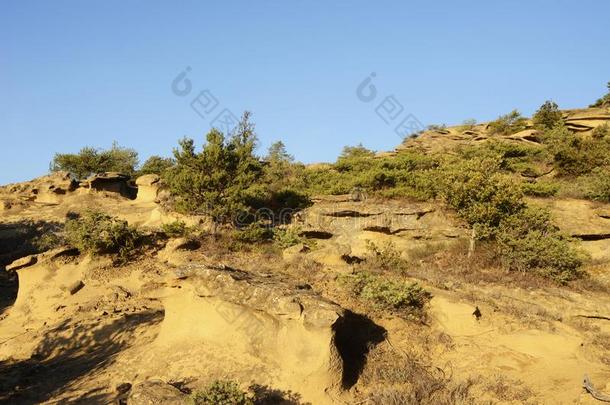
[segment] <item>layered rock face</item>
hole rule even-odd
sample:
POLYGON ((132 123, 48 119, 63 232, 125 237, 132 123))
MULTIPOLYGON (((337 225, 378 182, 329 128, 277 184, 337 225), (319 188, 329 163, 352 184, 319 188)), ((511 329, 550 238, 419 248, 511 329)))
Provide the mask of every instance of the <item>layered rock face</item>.
POLYGON ((0 194, 2 202, 0 205, 0 211, 18 207, 25 201, 34 201, 42 203, 55 203, 59 202, 61 196, 78 189, 78 183, 72 179, 69 173, 61 171, 26 182, 8 185, 0 187, 0 194))
MULTIPOLYGON (((137 334, 130 339, 136 349, 125 348, 103 371, 113 380, 107 388, 127 382, 135 387, 131 395, 133 404, 150 394, 150 381, 161 380, 165 382, 183 379, 214 379, 223 376, 245 382, 254 380, 258 383, 300 393, 305 401, 318 404, 331 404, 356 382, 363 367, 367 351, 385 338, 385 330, 364 317, 356 315, 321 297, 307 285, 297 285, 270 275, 242 271, 224 266, 198 263, 174 267, 156 263, 164 270, 158 275, 135 270, 108 283, 100 274, 100 259, 74 257, 72 250, 63 248, 18 260, 9 268, 19 274, 20 287, 18 297, 4 323, 5 327, 0 334, 1 339, 17 336, 18 352, 12 347, 0 347, 0 355, 5 356, 9 354, 26 359, 41 353, 52 362, 67 355, 80 355, 80 350, 71 339, 60 337, 71 329, 51 329, 58 335, 52 348, 48 348, 40 335, 33 338, 18 333, 22 328, 45 330, 48 320, 60 314, 70 322, 94 322, 90 333, 101 346, 127 343, 114 341, 115 335, 104 336, 97 331, 112 327, 114 321, 130 316, 136 319, 154 317, 159 326, 148 331, 148 341, 137 340, 137 334)), ((162 384, 163 393, 172 389, 162 384)), ((123 326, 116 331, 130 329, 123 326)))
POLYGON ((130 199, 136 199, 140 202, 154 202, 157 198, 159 187, 159 176, 153 174, 142 176, 136 180, 134 186, 129 177, 120 173, 111 172, 95 174, 80 182, 74 180, 68 172, 59 171, 25 182, 0 186, 0 212, 17 211, 28 206, 28 203, 60 204, 66 196, 94 192, 114 194, 130 199))
POLYGON ((434 244, 438 245, 455 243, 468 235, 468 231, 457 222, 451 214, 438 206, 430 203, 378 202, 353 202, 346 197, 342 199, 336 198, 321 199, 313 206, 300 213, 295 217, 295 224, 300 227, 304 235, 317 240, 319 248, 304 254, 325 265, 343 265, 347 262, 363 258, 367 253, 367 244, 371 242, 379 247, 391 243, 407 258, 418 249, 425 249, 434 244))
MULTIPOLYGON (((484 123, 475 125, 464 131, 460 126, 448 127, 443 129, 427 130, 416 137, 407 138, 395 151, 415 149, 431 152, 437 152, 448 151, 461 146, 475 145, 482 142, 486 142, 491 139, 497 139, 511 142, 527 144, 533 146, 540 143, 542 131, 535 130, 529 119, 527 129, 518 133, 507 135, 490 134, 488 130, 488 124, 484 123)), ((564 123, 569 130, 584 134, 588 134, 597 127, 606 123, 610 122, 610 108, 587 108, 562 111, 564 123)), ((387 152, 383 155, 392 155, 396 152, 387 152)))
POLYGON ((169 373, 184 373, 183 366, 193 354, 193 350, 206 358, 206 363, 198 373, 209 373, 211 363, 223 367, 224 371, 245 379, 255 370, 259 380, 267 384, 299 392, 312 403, 333 403, 332 397, 353 384, 363 365, 348 354, 358 350, 363 357, 370 346, 382 340, 384 331, 367 320, 359 317, 314 293, 308 286, 297 286, 263 276, 224 267, 193 264, 176 268, 176 279, 162 291, 152 291, 151 295, 158 295, 165 309, 165 316, 156 344, 172 350, 168 361, 169 373))
POLYGON ((591 259, 598 262, 610 262, 610 206, 607 204, 603 204, 585 200, 566 199, 564 200, 535 200, 532 202, 545 206, 550 209, 557 224, 563 231, 581 242, 581 246, 591 255, 591 259))
POLYGON ((106 172, 92 175, 81 183, 81 186, 90 191, 106 192, 117 193, 129 199, 134 199, 137 193, 137 189, 130 184, 130 177, 126 175, 116 172, 106 172))

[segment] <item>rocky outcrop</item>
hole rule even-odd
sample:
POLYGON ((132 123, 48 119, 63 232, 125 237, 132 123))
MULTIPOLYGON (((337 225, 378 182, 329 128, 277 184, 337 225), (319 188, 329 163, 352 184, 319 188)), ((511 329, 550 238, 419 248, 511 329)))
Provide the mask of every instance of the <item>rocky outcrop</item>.
POLYGON ((542 205, 550 209, 556 223, 561 230, 573 237, 580 240, 583 248, 588 251, 594 260, 610 261, 610 205, 585 200, 569 199, 558 200, 534 199, 533 203, 542 205))
POLYGON ((215 364, 236 380, 255 369, 260 382, 300 392, 306 399, 315 403, 332 403, 329 392, 338 392, 354 384, 362 366, 346 355, 347 351, 359 350, 363 351, 383 338, 383 329, 319 296, 310 289, 299 287, 265 275, 246 272, 224 266, 192 264, 176 268, 174 281, 163 289, 148 291, 149 296, 162 300, 165 310, 165 318, 156 342, 158 346, 171 348, 170 368, 165 375, 169 378, 185 359, 193 354, 193 347, 199 348, 206 360, 202 371, 191 370, 196 373, 209 372, 211 365, 215 364), (367 332, 358 336, 358 330, 367 332), (225 359, 231 359, 228 365, 225 359))
POLYGON ((200 243, 196 240, 184 237, 181 237, 170 240, 162 250, 160 250, 157 256, 159 260, 161 260, 172 265, 179 265, 187 263, 189 260, 189 251, 196 249, 200 246, 200 243))
POLYGON ((40 177, 27 182, 12 184, 0 187, 0 199, 3 200, 2 209, 5 210, 24 204, 19 204, 19 201, 35 201, 41 203, 56 203, 60 201, 61 196, 73 191, 78 187, 78 183, 72 178, 68 172, 58 171, 45 176, 40 177))
POLYGON ((160 177, 155 174, 149 174, 138 177, 135 182, 137 187, 137 195, 136 200, 139 202, 156 202, 159 191, 160 181, 160 177))
POLYGON ((466 235, 465 231, 453 217, 438 206, 430 203, 380 202, 353 202, 342 200, 335 201, 322 201, 305 210, 295 217, 295 225, 300 227, 303 235, 317 240, 317 248, 306 254, 316 261, 331 266, 344 264, 348 261, 364 257, 367 252, 367 240, 376 244, 393 243, 398 250, 402 252, 405 257, 409 257, 409 252, 415 249, 425 248, 431 244, 450 242, 466 235))
POLYGON ((564 111, 564 120, 567 128, 576 132, 588 132, 601 125, 610 122, 610 109, 606 108, 590 108, 588 109, 580 109, 564 111))
POLYGON ((116 172, 105 172, 92 175, 85 180, 81 182, 81 186, 82 186, 91 191, 103 191, 121 194, 123 196, 132 199, 137 195, 137 189, 129 184, 130 176, 116 172))
MULTIPOLYGON (((443 131, 427 130, 416 136, 408 138, 391 154, 395 154, 403 150, 422 150, 428 152, 438 152, 449 151, 463 146, 474 145, 491 140, 501 140, 535 146, 541 142, 541 132, 533 128, 531 121, 528 121, 528 128, 515 134, 504 135, 490 134, 488 124, 479 124, 467 129, 461 126, 446 127, 443 131)), ((562 111, 564 123, 568 129, 581 134, 588 134, 597 127, 610 122, 610 108, 587 108, 562 111)), ((379 156, 390 156, 387 153, 379 156)))

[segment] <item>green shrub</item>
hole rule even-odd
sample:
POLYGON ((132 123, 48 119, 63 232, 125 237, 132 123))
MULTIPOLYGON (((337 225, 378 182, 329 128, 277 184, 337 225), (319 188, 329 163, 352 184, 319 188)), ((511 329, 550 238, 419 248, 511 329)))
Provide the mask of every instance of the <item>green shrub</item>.
POLYGON ((118 172, 129 175, 134 175, 138 161, 138 154, 135 150, 121 147, 114 142, 110 150, 101 150, 90 147, 85 147, 80 150, 78 154, 55 154, 50 166, 51 171, 68 171, 78 179, 83 179, 93 174, 104 172, 118 172))
POLYGON ((559 110, 558 106, 554 101, 547 101, 537 110, 532 119, 533 123, 537 128, 545 130, 546 129, 551 129, 561 122, 562 122, 562 115, 559 110))
POLYGON ((462 160, 481 159, 493 159, 498 160, 498 170, 516 173, 524 173, 535 172, 537 165, 548 161, 548 153, 542 148, 538 146, 531 146, 526 144, 510 142, 500 139, 492 139, 487 142, 474 146, 469 146, 458 149, 458 155, 462 160))
POLYGON ((519 213, 503 219, 496 238, 500 255, 504 264, 508 269, 518 271, 533 271, 562 283, 566 282, 578 276, 584 259, 582 252, 572 245, 571 239, 562 234, 557 227, 553 225, 548 211, 540 208, 527 208, 519 213))
POLYGON ((443 169, 442 184, 442 195, 445 201, 467 222, 476 230, 477 237, 481 239, 492 238, 501 221, 525 208, 522 191, 518 184, 510 177, 499 172, 501 160, 490 158, 484 158, 467 161, 457 161, 449 164, 443 169))
POLYGON ((367 265, 372 268, 378 270, 396 271, 407 270, 407 262, 402 258, 400 253, 392 242, 388 242, 379 246, 367 239, 366 246, 367 251, 366 260, 367 265))
POLYGON ((138 176, 149 174, 156 174, 162 176, 164 172, 175 164, 175 160, 171 158, 166 158, 154 155, 148 158, 141 167, 138 171, 138 176))
POLYGON ((257 187, 262 174, 262 167, 254 152, 257 140, 253 125, 249 120, 249 113, 245 112, 236 130, 228 139, 217 129, 212 129, 207 135, 207 142, 200 153, 196 153, 193 139, 180 140, 179 149, 174 150, 175 165, 165 172, 165 178, 171 192, 176 198, 175 208, 183 213, 208 215, 212 220, 215 228, 221 224, 231 224, 237 214, 247 209, 246 200, 251 194, 251 187, 257 187))
POLYGON ((610 138, 589 138, 576 135, 563 126, 559 125, 549 131, 545 131, 544 141, 553 157, 553 164, 558 175, 563 176, 580 176, 590 173, 594 168, 610 165, 610 138))
POLYGON ((549 197, 554 196, 559 192, 560 187, 557 183, 551 182, 537 181, 532 182, 524 182, 522 185, 522 189, 524 194, 529 196, 536 197, 549 197))
POLYGON ((233 381, 219 380, 214 382, 201 391, 197 391, 191 394, 191 403, 194 405, 253 405, 253 401, 248 397, 246 392, 241 389, 239 385, 233 381))
POLYGON ((350 149, 340 157, 335 165, 321 166, 306 169, 301 177, 303 178, 302 189, 312 194, 347 194, 356 188, 361 189, 369 195, 376 194, 388 196, 412 197, 423 200, 433 198, 435 194, 433 172, 439 163, 437 158, 421 152, 411 151, 403 151, 392 157, 374 157, 370 151, 356 147, 350 149))
POLYGON ((430 131, 438 132, 442 132, 446 131, 447 127, 447 125, 443 123, 444 124, 432 124, 427 126, 427 130, 430 131))
POLYGON ((275 228, 273 234, 274 245, 280 249, 285 249, 292 246, 302 243, 306 242, 305 238, 300 236, 301 230, 297 227, 284 227, 282 228, 275 228))
POLYGON ((601 139, 606 138, 610 136, 610 125, 607 124, 609 123, 605 123, 593 129, 592 133, 592 137, 595 139, 601 139))
POLYGON ((106 253, 118 253, 121 260, 128 259, 132 254, 141 235, 136 228, 128 225, 127 221, 121 220, 99 211, 94 211, 90 210, 66 221, 65 230, 65 237, 69 244, 77 248, 81 251, 95 254, 106 253))
POLYGON ((477 120, 475 119, 468 119, 463 121, 461 126, 459 127, 459 131, 461 132, 470 131, 474 129, 474 128, 477 124, 477 120))
POLYGON ((527 120, 523 117, 521 115, 518 110, 514 110, 509 113, 501 116, 496 119, 488 124, 488 129, 491 134, 498 135, 509 135, 521 131, 525 129, 527 120))
POLYGON ((33 246, 37 252, 42 252, 46 251, 62 246, 65 242, 63 236, 57 233, 49 231, 41 235, 35 237, 32 241, 33 246))
POLYGON ((166 236, 174 238, 187 236, 191 233, 191 229, 187 226, 185 222, 178 220, 168 223, 162 224, 161 229, 166 236))
POLYGON ((587 197, 594 200, 603 202, 610 203, 610 167, 606 167, 604 168, 598 168, 593 171, 588 181, 590 189, 587 193, 587 197))
POLYGON ((402 281, 396 281, 379 276, 366 272, 358 272, 347 276, 345 280, 351 289, 352 293, 372 303, 380 309, 393 310, 400 310, 408 312, 416 312, 422 310, 433 296, 416 283, 409 283, 402 281))
POLYGON ((362 173, 371 170, 375 165, 374 152, 367 149, 360 145, 355 147, 345 147, 342 153, 337 160, 333 167, 341 173, 347 172, 354 173, 362 173))
POLYGON ((252 243, 250 244, 266 242, 272 240, 274 236, 274 232, 266 225, 259 222, 254 222, 239 229, 234 232, 234 236, 237 241, 245 243, 252 243))

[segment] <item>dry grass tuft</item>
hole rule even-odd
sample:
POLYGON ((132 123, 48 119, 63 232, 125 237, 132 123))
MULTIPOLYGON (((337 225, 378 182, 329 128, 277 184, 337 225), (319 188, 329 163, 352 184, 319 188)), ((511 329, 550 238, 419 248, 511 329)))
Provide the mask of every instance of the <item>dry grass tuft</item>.
POLYGON ((390 344, 386 343, 377 346, 370 351, 365 369, 360 379, 367 392, 364 396, 365 403, 385 405, 448 404, 471 404, 480 403, 471 394, 471 388, 477 383, 473 378, 460 382, 456 382, 446 375, 442 369, 428 365, 425 360, 414 354, 409 354, 395 351, 390 344))

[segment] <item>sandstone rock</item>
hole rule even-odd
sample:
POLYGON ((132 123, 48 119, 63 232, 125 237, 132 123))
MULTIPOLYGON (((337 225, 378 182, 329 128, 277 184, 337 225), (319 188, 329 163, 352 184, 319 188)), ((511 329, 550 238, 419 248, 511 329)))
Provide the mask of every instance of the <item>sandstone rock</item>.
POLYGON ((66 290, 71 294, 69 295, 73 295, 80 291, 85 285, 82 280, 78 280, 66 286, 66 290))
POLYGON ((342 357, 346 351, 371 347, 380 341, 378 334, 372 337, 368 332, 358 337, 358 331, 368 330, 371 321, 356 316, 318 295, 309 288, 297 287, 277 277, 242 271, 223 266, 188 264, 176 270, 183 278, 166 287, 165 293, 159 295, 165 310, 163 324, 156 341, 160 345, 173 348, 167 364, 174 364, 192 353, 195 347, 206 357, 206 363, 201 365, 201 370, 190 370, 195 373, 226 373, 228 369, 238 373, 246 369, 255 369, 265 385, 269 384, 266 375, 274 375, 273 383, 291 390, 299 390, 305 401, 313 403, 329 403, 327 394, 342 386, 344 372, 353 372, 354 365, 342 357), (229 357, 231 365, 225 364, 229 357))
POLYGON ((106 293, 105 298, 109 301, 114 302, 123 301, 131 297, 131 293, 126 289, 122 287, 117 285, 114 285, 110 287, 110 292, 106 293))
POLYGON ((519 140, 530 142, 536 144, 540 144, 541 140, 542 131, 534 129, 527 129, 505 137, 506 139, 519 140))
POLYGON ((583 200, 570 199, 558 200, 544 200, 532 199, 534 203, 542 205, 550 209, 557 225, 564 232, 576 238, 581 240, 581 245, 591 256, 595 260, 610 260, 610 220, 603 215, 610 212, 610 205, 605 205, 599 206, 599 203, 583 200))
POLYGON ((165 248, 167 251, 174 252, 180 250, 192 250, 196 249, 200 246, 199 242, 193 239, 182 237, 176 238, 171 240, 166 244, 165 248))
POLYGON ((306 253, 310 251, 310 248, 306 245, 302 243, 300 243, 283 250, 282 255, 284 260, 288 261, 292 261, 299 257, 301 254, 306 253))
POLYGON ((328 202, 320 202, 305 210, 295 217, 295 222, 302 230, 305 236, 316 239, 318 247, 308 254, 309 258, 321 264, 332 267, 345 266, 346 262, 361 260, 367 253, 367 240, 381 246, 391 242, 407 259, 409 250, 426 248, 428 244, 439 244, 452 241, 465 235, 465 230, 452 215, 429 203, 377 202, 328 202))
POLYGON ((136 180, 136 185, 139 186, 152 186, 152 185, 157 183, 160 181, 160 177, 156 174, 149 174, 138 177, 136 180))
POLYGON ((138 186, 136 200, 140 202, 155 202, 157 199, 159 191, 159 187, 160 177, 155 174, 150 174, 141 176, 136 179, 137 188, 138 186))
POLYGON ((81 185, 92 191, 103 191, 117 193, 123 196, 131 199, 135 198, 136 190, 135 188, 130 186, 128 182, 130 178, 128 175, 116 172, 106 172, 93 175, 81 182, 81 185))
POLYGON ((137 405, 158 405, 162 404, 167 405, 183 405, 189 397, 173 386, 160 380, 150 380, 141 383, 132 388, 128 400, 128 404, 137 405))
POLYGON ((14 261, 10 264, 6 266, 6 271, 13 271, 33 265, 37 263, 38 259, 36 255, 28 255, 30 256, 23 257, 14 261))
POLYGON ((166 245, 158 254, 159 259, 173 265, 179 265, 184 264, 189 261, 188 251, 196 249, 200 247, 200 243, 193 239, 181 237, 182 238, 171 239, 166 245))
POLYGON ((35 201, 45 203, 58 203, 61 196, 75 190, 79 184, 72 179, 69 172, 59 171, 26 182, 4 186, 0 187, 0 194, 10 195, 12 201, 9 203, 10 207, 5 207, 5 209, 20 205, 16 201, 35 201))

